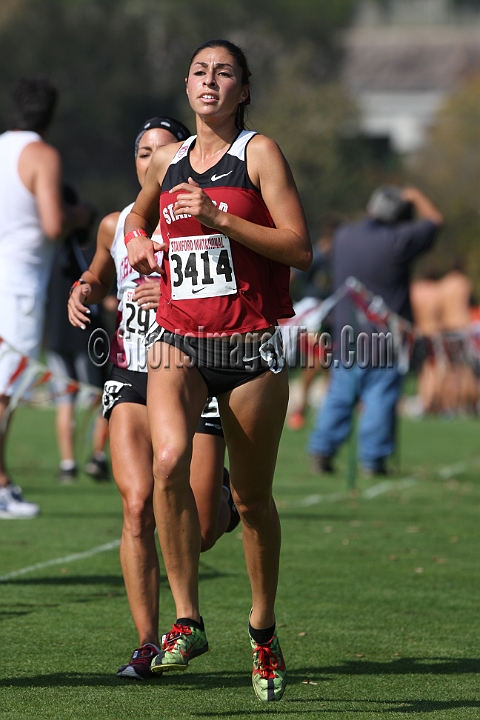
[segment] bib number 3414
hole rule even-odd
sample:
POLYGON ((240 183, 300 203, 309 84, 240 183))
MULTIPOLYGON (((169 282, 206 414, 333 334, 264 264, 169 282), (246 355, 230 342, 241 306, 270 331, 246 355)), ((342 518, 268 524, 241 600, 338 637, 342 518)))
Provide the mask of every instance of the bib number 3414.
POLYGON ((232 294, 237 291, 237 287, 229 238, 222 234, 207 236, 195 236, 171 239, 169 252, 171 281, 172 300, 183 300, 221 296, 232 294))

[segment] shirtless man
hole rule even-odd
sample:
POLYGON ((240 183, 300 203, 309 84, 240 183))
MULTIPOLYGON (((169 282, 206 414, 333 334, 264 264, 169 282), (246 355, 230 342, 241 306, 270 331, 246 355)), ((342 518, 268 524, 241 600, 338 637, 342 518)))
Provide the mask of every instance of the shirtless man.
MULTIPOLYGON (((66 215, 62 206, 61 193, 61 162, 59 152, 44 141, 43 137, 52 119, 57 99, 57 91, 47 80, 22 78, 16 81, 11 91, 8 131, 0 135, 0 308, 0 337, 26 356, 34 359, 38 357, 43 329, 45 297, 54 243, 65 232, 88 223, 90 212, 83 204, 66 215)), ((7 473, 4 456, 7 430, 2 424, 12 390, 11 378, 19 362, 18 354, 6 352, 0 358, 0 518, 23 518, 36 516, 39 510, 38 506, 24 501, 19 487, 13 485, 7 473)))
POLYGON ((448 333, 456 333, 466 328, 470 321, 470 311, 469 307, 472 288, 470 280, 456 266, 440 280, 430 277, 414 282, 411 287, 411 302, 416 325, 421 334, 431 341, 425 343, 427 350, 427 356, 419 375, 418 388, 425 412, 444 413, 455 413, 461 410, 474 410, 478 399, 478 386, 473 371, 459 354, 462 344, 459 338, 458 351, 454 346, 455 337, 451 335, 448 341, 448 333), (446 339, 441 338, 441 333, 447 333, 446 339))
POLYGON ((457 263, 452 270, 445 275, 439 283, 439 289, 441 301, 442 325, 444 331, 456 331, 466 328, 470 322, 470 301, 473 290, 472 284, 469 279, 462 271, 457 263))
MULTIPOLYGON (((450 272, 445 275, 439 283, 439 287, 442 315, 442 330, 447 333, 457 333, 467 328, 470 322, 470 302, 473 290, 472 284, 467 276, 463 272, 460 264, 456 263, 450 272)), ((448 362, 448 368, 443 389, 443 411, 452 413, 460 411, 474 412, 479 396, 477 382, 473 370, 460 353, 463 345, 460 340, 457 352, 453 347, 448 362)), ((454 337, 450 336, 453 341, 454 337)))
POLYGON ((410 288, 410 297, 415 326, 423 337, 425 358, 419 374, 418 385, 418 390, 425 413, 436 412, 440 409, 440 378, 441 372, 434 350, 435 337, 442 331, 442 305, 440 292, 439 281, 433 273, 427 273, 425 278, 414 281, 410 288))

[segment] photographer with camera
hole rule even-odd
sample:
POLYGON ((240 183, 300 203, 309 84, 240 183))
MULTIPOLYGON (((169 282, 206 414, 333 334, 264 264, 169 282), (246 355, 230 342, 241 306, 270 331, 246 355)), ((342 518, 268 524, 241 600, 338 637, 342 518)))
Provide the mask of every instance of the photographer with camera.
MULTIPOLYGON (((330 387, 324 404, 320 410, 310 440, 310 450, 319 472, 333 472, 332 459, 338 448, 350 432, 354 407, 358 399, 363 404, 359 427, 359 448, 362 467, 367 475, 386 474, 385 459, 394 452, 396 406, 401 390, 401 377, 396 362, 386 363, 371 333, 376 330, 366 319, 358 319, 349 298, 345 297, 334 309, 333 333, 334 362, 332 367, 330 387), (368 340, 368 361, 345 362, 345 348, 341 348, 341 340, 347 336, 345 327, 348 331, 349 348, 358 347, 357 339, 360 333, 366 333, 368 340)), ((430 248, 443 222, 442 215, 429 198, 416 187, 401 189, 394 186, 382 186, 373 193, 367 206, 367 216, 358 223, 341 225, 334 237, 332 263, 334 290, 340 288, 349 276, 354 276, 376 296, 380 296, 391 310, 407 320, 412 321, 409 297, 410 269, 413 262, 419 255, 430 248)))

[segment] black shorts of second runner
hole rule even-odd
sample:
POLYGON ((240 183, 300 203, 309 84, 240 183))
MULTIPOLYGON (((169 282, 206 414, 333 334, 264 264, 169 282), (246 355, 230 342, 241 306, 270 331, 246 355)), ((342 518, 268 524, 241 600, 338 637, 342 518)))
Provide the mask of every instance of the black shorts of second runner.
MULTIPOLYGON (((215 337, 200 338, 172 333, 159 326, 146 338, 146 348, 152 348, 156 343, 161 349, 152 352, 152 363, 163 363, 161 344, 165 343, 181 350, 191 361, 191 367, 196 367, 205 382, 209 396, 216 397, 246 383, 269 370, 279 372, 285 365, 282 337, 278 327, 273 333, 266 332, 259 338, 248 342, 239 334, 224 339, 215 337)), ((169 362, 168 355, 164 361, 169 362)))
POLYGON ((207 401, 196 429, 196 433, 214 435, 223 438, 224 436, 218 405, 217 397, 209 397, 207 401))
MULTIPOLYGON (((128 370, 113 366, 109 378, 105 384, 102 400, 104 417, 109 419, 114 406, 123 403, 132 403, 146 406, 146 400, 148 373, 128 370)), ((209 397, 204 408, 196 430, 197 433, 215 435, 223 438, 223 431, 216 398, 209 397)))

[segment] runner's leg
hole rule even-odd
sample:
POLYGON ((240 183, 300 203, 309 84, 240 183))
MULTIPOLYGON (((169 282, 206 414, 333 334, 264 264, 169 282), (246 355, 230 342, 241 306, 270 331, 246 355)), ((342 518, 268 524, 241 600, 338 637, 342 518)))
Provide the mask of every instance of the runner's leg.
POLYGON ((259 629, 271 627, 275 623, 274 606, 277 586, 281 537, 279 519, 272 493, 272 486, 278 448, 288 404, 288 373, 286 369, 276 375, 269 371, 218 398, 223 427, 230 460, 230 473, 234 500, 242 520, 242 532, 245 556, 252 589, 252 614, 250 620, 252 627, 259 629))
POLYGON ((192 453, 192 442, 196 427, 207 398, 207 388, 197 369, 191 367, 189 358, 165 343, 158 342, 150 349, 147 394, 147 407, 154 454, 154 508, 158 534, 171 590, 176 606, 177 618, 189 618, 199 622, 198 595, 198 566, 201 543, 199 519, 194 497, 190 484, 190 465, 192 453), (163 361, 159 363, 155 361, 158 345, 161 349, 163 361))
POLYGON ((196 433, 193 440, 193 450, 190 468, 190 482, 195 499, 198 513, 201 531, 201 551, 204 552, 212 547, 220 536, 224 533, 230 522, 230 509, 226 501, 222 501, 222 488, 225 452, 225 443, 224 439, 216 435, 201 433, 196 433))
POLYGON ((127 595, 132 616, 139 635, 139 644, 152 643, 159 646, 158 629, 159 601, 159 567, 154 535, 155 525, 152 501, 153 486, 152 465, 152 452, 146 406, 134 403, 121 403, 113 408, 110 419, 110 439, 113 475, 122 497, 124 517, 120 554, 123 573, 127 595))

